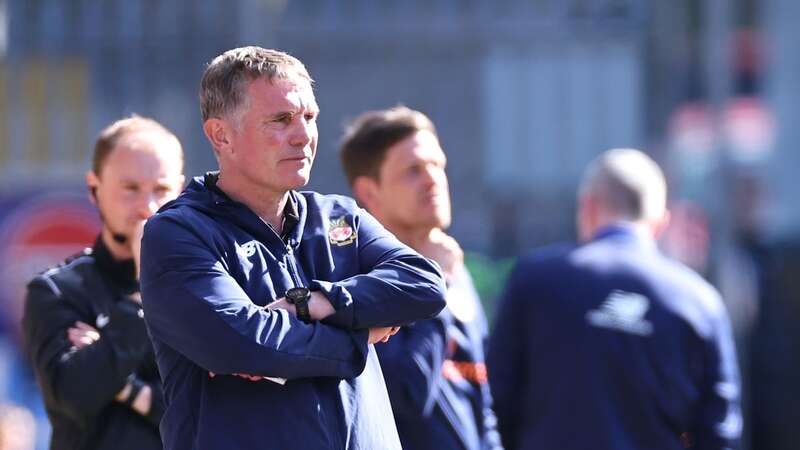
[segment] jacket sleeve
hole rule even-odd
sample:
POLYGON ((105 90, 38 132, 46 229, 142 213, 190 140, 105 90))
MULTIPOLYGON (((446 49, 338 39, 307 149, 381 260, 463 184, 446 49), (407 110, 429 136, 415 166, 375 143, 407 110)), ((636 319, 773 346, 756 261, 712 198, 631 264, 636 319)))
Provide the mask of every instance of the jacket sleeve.
POLYGON ((438 385, 446 352, 446 334, 447 320, 441 316, 434 319, 419 321, 403 328, 386 343, 375 346, 381 363, 394 414, 399 417, 412 417, 417 418, 429 414, 438 394, 438 385))
POLYGON ((739 449, 742 427, 742 418, 740 406, 740 385, 736 353, 729 321, 720 300, 720 313, 715 319, 712 334, 708 337, 705 347, 706 356, 701 408, 698 414, 693 436, 697 450, 726 450, 739 449))
POLYGON ((28 286, 23 322, 23 329, 27 351, 44 394, 53 400, 66 413, 78 420, 97 415, 102 409, 114 400, 114 396, 123 388, 129 375, 136 369, 149 350, 149 341, 143 321, 139 314, 140 308, 131 301, 122 300, 113 308, 107 325, 99 330, 101 338, 92 344, 79 349, 72 346, 67 336, 67 330, 77 322, 87 320, 63 295, 53 281, 44 275, 34 278, 28 286))
POLYGON ((323 291, 332 303, 337 312, 324 322, 348 329, 358 329, 402 325, 436 316, 446 305, 445 298, 446 287, 438 265, 403 244, 387 231, 367 211, 361 210, 357 217, 357 237, 359 268, 359 275, 335 282, 314 280, 310 287, 323 291))
POLYGON ((142 266, 141 281, 146 320, 153 339, 162 342, 206 370, 220 374, 242 373, 291 379, 296 378, 323 376, 350 378, 359 375, 366 365, 368 331, 348 331, 319 323, 305 324, 284 310, 267 310, 254 304, 228 272, 222 260, 213 253, 205 242, 169 216, 156 216, 147 223, 142 244, 142 266))
POLYGON ((526 337, 525 327, 522 322, 530 313, 529 308, 525 308, 521 303, 530 293, 530 289, 525 289, 524 284, 528 279, 524 272, 526 272, 522 263, 518 263, 512 272, 504 292, 500 299, 487 353, 487 368, 494 408, 498 423, 497 427, 505 448, 518 448, 516 440, 521 427, 518 403, 525 390, 526 385, 529 381, 525 372, 524 355, 528 354, 524 344, 526 337))

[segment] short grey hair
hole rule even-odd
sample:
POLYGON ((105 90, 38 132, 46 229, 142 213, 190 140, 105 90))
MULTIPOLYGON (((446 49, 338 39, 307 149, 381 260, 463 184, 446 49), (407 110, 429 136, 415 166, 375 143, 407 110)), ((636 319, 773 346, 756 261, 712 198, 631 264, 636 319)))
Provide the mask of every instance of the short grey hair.
POLYGON ((201 112, 203 123, 211 118, 218 118, 229 117, 237 112, 239 108, 246 105, 246 97, 245 93, 248 83, 265 75, 271 81, 275 78, 281 79, 298 77, 304 79, 313 85, 313 81, 301 61, 285 52, 253 46, 231 49, 213 59, 206 69, 202 77, 199 95, 201 112))
POLYGON ((613 214, 624 220, 637 221, 657 220, 663 217, 666 211, 667 191, 666 182, 663 172, 655 161, 641 151, 629 148, 616 148, 604 152, 591 163, 585 173, 580 186, 580 195, 591 195, 597 198, 609 213, 613 214))

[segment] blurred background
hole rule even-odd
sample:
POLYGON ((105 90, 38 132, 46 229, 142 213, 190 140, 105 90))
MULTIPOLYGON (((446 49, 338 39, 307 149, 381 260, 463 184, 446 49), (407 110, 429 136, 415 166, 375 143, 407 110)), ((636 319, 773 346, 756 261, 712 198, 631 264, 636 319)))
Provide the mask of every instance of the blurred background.
POLYGON ((19 351, 18 323, 26 279, 92 242, 100 221, 87 199, 84 179, 96 135, 106 124, 131 113, 153 117, 174 130, 185 146, 188 176, 215 169, 216 163, 202 132, 196 91, 205 64, 226 49, 251 44, 282 49, 302 59, 314 77, 321 111, 319 150, 310 188, 324 193, 349 193, 336 155, 344 123, 366 109, 386 108, 401 103, 424 112, 435 121, 446 153, 454 208, 453 234, 464 247, 489 314, 514 257, 542 245, 574 238, 575 187, 582 170, 593 156, 610 147, 640 147, 663 165, 670 181, 673 224, 661 243, 664 250, 702 273, 722 291, 734 322, 744 380, 747 449, 800 449, 800 355, 795 345, 800 335, 800 219, 796 172, 800 167, 800 57, 794 33, 800 16, 800 2, 793 0, 413 0, 395 1, 353 0, 0 0, 0 404, 0 448, 43 448, 50 430, 27 363, 19 351))

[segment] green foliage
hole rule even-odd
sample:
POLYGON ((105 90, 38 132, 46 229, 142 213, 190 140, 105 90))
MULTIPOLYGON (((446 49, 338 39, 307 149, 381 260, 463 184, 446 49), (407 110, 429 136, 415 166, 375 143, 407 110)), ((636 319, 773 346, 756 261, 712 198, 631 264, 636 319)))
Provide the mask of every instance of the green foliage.
POLYGON ((472 276, 488 319, 491 323, 494 312, 494 307, 505 286, 506 281, 513 265, 515 261, 513 258, 494 259, 480 253, 468 252, 465 255, 465 265, 472 276))

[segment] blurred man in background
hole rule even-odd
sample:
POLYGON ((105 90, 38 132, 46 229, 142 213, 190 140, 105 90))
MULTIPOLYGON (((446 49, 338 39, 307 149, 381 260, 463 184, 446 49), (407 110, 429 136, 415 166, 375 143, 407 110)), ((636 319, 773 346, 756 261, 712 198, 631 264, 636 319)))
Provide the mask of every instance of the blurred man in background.
POLYGON ((419 321, 402 329, 386 344, 377 348, 387 384, 403 448, 416 449, 500 449, 484 360, 484 342, 487 336, 487 324, 477 293, 463 262, 463 253, 457 242, 444 232, 451 222, 450 195, 445 169, 446 159, 433 124, 424 114, 404 107, 396 107, 388 110, 368 112, 357 118, 349 128, 342 143, 340 157, 349 182, 357 200, 404 243, 437 262, 443 269, 448 286, 447 307, 434 319, 419 321))
POLYGON ((546 248, 522 259, 514 269, 501 302, 488 356, 493 391, 501 432, 507 449, 616 450, 738 449, 742 425, 739 406, 740 386, 735 351, 728 316, 717 292, 694 272, 658 253, 655 239, 668 223, 665 177, 654 161, 638 150, 614 149, 604 153, 591 164, 580 187, 577 223, 582 246, 546 248))
POLYGON ((177 136, 152 119, 135 116, 117 121, 101 131, 95 146, 92 169, 86 176, 91 201, 97 206, 102 220, 102 230, 93 247, 34 278, 28 286, 23 322, 26 350, 32 361, 37 380, 43 392, 47 411, 53 427, 51 449, 122 449, 141 450, 161 448, 158 426, 163 410, 161 384, 143 319, 139 290, 136 251, 144 221, 166 202, 175 198, 183 185, 183 152, 177 136))

